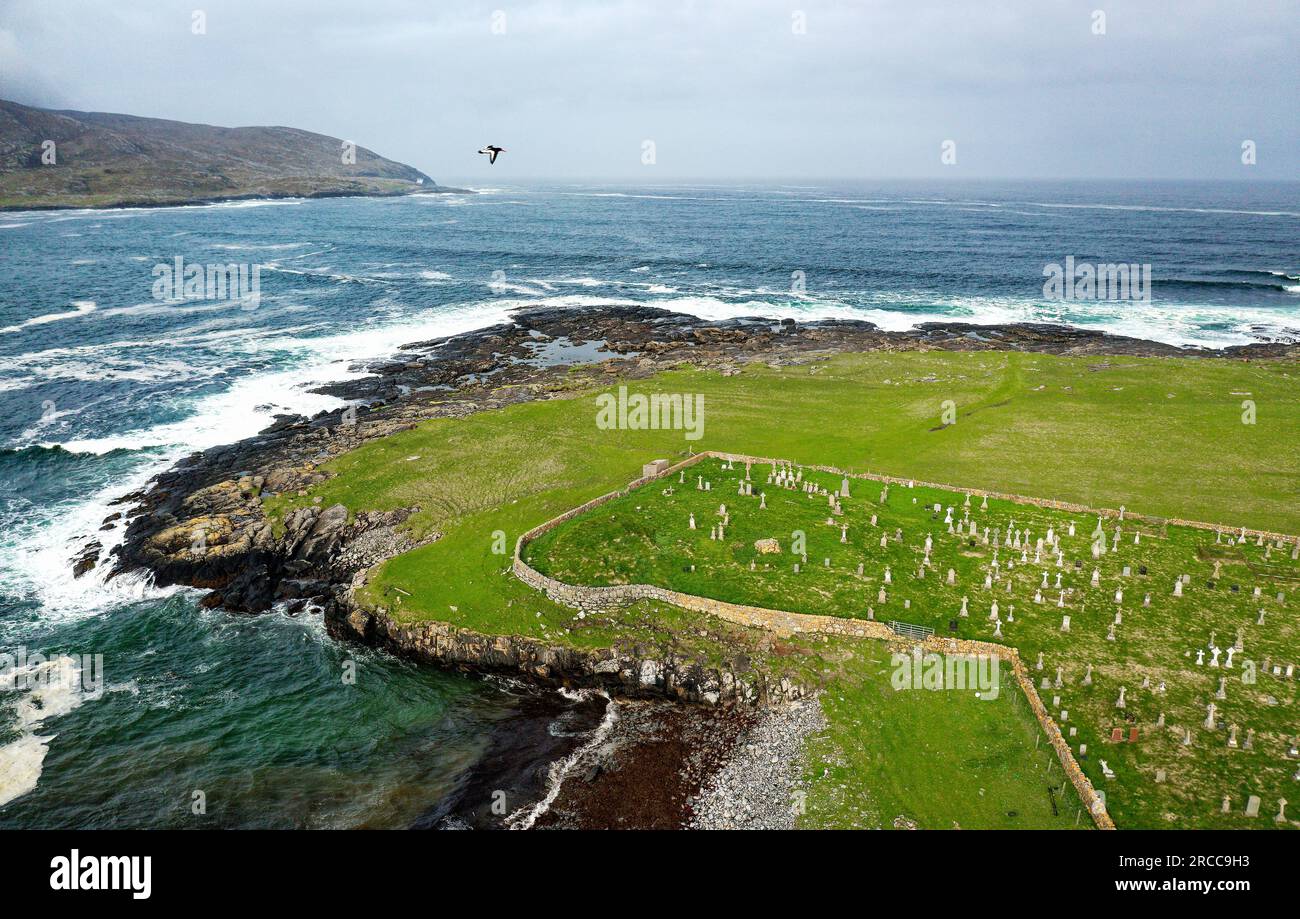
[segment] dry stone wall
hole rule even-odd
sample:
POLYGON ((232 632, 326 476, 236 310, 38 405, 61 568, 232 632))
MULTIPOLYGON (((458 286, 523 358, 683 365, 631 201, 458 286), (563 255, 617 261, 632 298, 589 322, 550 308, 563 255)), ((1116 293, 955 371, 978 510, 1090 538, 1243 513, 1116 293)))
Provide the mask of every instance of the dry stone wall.
MULTIPOLYGON (((1119 518, 1121 511, 1117 509, 1097 508, 1075 503, 964 487, 872 473, 851 473, 829 466, 711 451, 698 456, 708 456, 731 461, 757 464, 787 463, 811 470, 829 473, 847 478, 906 486, 911 484, 923 487, 945 490, 978 498, 983 497, 1081 514, 1094 514, 1109 518, 1119 518)), ((1213 531, 1233 532, 1251 537, 1297 542, 1300 536, 1256 529, 1175 518, 1163 518, 1124 511, 1125 520, 1142 520, 1157 526, 1167 524, 1213 531)))

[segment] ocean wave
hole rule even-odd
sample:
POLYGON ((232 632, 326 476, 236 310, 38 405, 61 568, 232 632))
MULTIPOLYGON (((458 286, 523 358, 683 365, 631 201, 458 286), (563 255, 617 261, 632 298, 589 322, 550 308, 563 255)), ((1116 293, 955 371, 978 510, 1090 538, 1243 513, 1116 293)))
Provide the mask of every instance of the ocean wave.
POLYGON ((1223 347, 1257 342, 1263 337, 1291 340, 1297 337, 1300 322, 1275 309, 1204 305, 1154 301, 1047 301, 1039 298, 947 295, 925 293, 879 291, 854 293, 841 299, 806 293, 797 298, 787 294, 773 295, 771 299, 733 299, 704 295, 649 297, 606 296, 570 294, 498 301, 499 306, 511 309, 536 307, 577 308, 608 306, 650 306, 714 321, 751 317, 805 321, 832 320, 866 320, 886 331, 906 331, 921 323, 953 321, 981 325, 1028 323, 1064 324, 1180 346, 1223 347))
POLYGON ((1230 280, 1191 278, 1153 278, 1152 283, 1153 291, 1157 296, 1162 289, 1166 290, 1179 287, 1196 288, 1202 287, 1211 288, 1219 287, 1233 289, 1252 288, 1250 289, 1283 291, 1288 290, 1288 286, 1281 283, 1252 280, 1230 280))
POLYGON ((223 250, 247 251, 275 251, 298 248, 308 245, 305 241, 296 243, 268 244, 235 244, 231 243, 221 244, 211 244, 211 248, 223 250))
POLYGON ((1051 209, 1080 209, 1167 213, 1182 213, 1280 217, 1300 218, 1300 212, 1285 210, 1258 210, 1204 207, 1181 207, 1100 203, 1060 203, 1038 202, 1014 202, 1019 204, 1051 209))
MULTIPOLYGON (((680 292, 678 287, 661 283, 635 280, 605 279, 590 277, 558 277, 541 279, 526 279, 526 283, 544 288, 546 292, 550 292, 561 286, 575 286, 590 289, 608 288, 612 290, 629 289, 655 294, 671 294, 680 292)), ((513 292, 526 293, 526 290, 517 290, 513 292)))
POLYGON ((73 310, 39 315, 10 326, 0 328, 0 334, 17 332, 27 328, 80 317, 95 311, 97 307, 95 301, 73 301, 73 310))
POLYGON ((333 271, 329 268, 311 269, 302 269, 288 268, 273 262, 261 266, 261 270, 307 277, 329 282, 393 285, 394 281, 388 278, 351 274, 333 271))
POLYGON ((181 356, 166 359, 152 358, 146 352, 138 357, 110 356, 92 363, 73 357, 66 360, 52 360, 45 362, 32 355, 22 355, 17 358, 0 361, 0 368, 9 369, 25 367, 29 372, 24 379, 26 386, 55 381, 92 383, 115 382, 149 383, 162 381, 179 382, 209 379, 224 372, 221 368, 199 366, 181 356))
POLYGON ((101 208, 77 208, 53 211, 49 210, 12 211, 12 216, 35 222, 54 223, 86 219, 108 220, 150 215, 165 212, 245 209, 255 207, 302 204, 309 199, 297 198, 261 198, 235 201, 225 201, 197 204, 140 206, 101 208))
POLYGON ((545 296, 547 290, 538 288, 546 288, 553 289, 552 285, 544 281, 528 281, 535 286, 530 287, 525 284, 519 284, 503 280, 491 280, 483 282, 495 293, 512 293, 533 296, 545 296))
MULTIPOLYGON (((31 328, 77 318, 88 318, 97 322, 120 317, 144 317, 164 313, 170 316, 211 313, 248 314, 252 312, 244 301, 228 299, 224 300, 151 300, 132 305, 100 308, 92 301, 74 301, 75 310, 40 315, 7 327, 0 328, 0 334, 15 334, 31 328)), ((263 309, 276 301, 275 297, 263 294, 258 309, 263 309)))
POLYGON ((110 471, 86 466, 86 458, 50 450, 40 452, 30 449, 9 454, 4 464, 35 464, 37 468, 55 466, 70 472, 75 468, 75 481, 93 482, 99 472, 100 485, 87 488, 90 495, 24 509, 10 507, 0 539, 0 574, 8 597, 39 603, 42 620, 81 619, 146 598, 169 596, 175 589, 157 590, 150 577, 142 572, 107 580, 110 555, 124 537, 124 526, 101 531, 102 520, 120 508, 115 504, 121 495, 144 488, 158 467, 151 461, 119 455, 113 459, 110 471), (79 578, 70 577, 71 562, 92 539, 101 544, 101 563, 79 578))
POLYGON ((1040 202, 1036 201, 990 201, 974 199, 873 198, 820 197, 799 199, 789 203, 817 203, 847 205, 877 205, 896 207, 903 205, 945 207, 957 209, 982 208, 1000 209, 1008 207, 1032 207, 1050 210, 1113 210, 1118 211, 1278 217, 1300 217, 1300 212, 1287 210, 1262 210, 1231 208, 1197 207, 1183 207, 1137 204, 1040 202))
POLYGON ((719 203, 734 199, 714 197, 673 195, 651 194, 616 192, 559 192, 560 195, 572 197, 607 198, 664 200, 679 200, 706 201, 719 203))
POLYGON ((567 756, 549 765, 546 792, 542 799, 532 805, 523 807, 506 817, 504 822, 510 829, 521 830, 530 829, 539 817, 547 811, 558 796, 564 780, 574 767, 583 757, 603 743, 619 719, 618 706, 603 690, 579 690, 575 693, 565 693, 567 699, 582 698, 595 694, 607 700, 605 713, 600 724, 592 731, 588 740, 567 756))
MULTIPOLYGON (((185 419, 103 436, 73 439, 57 443, 45 442, 41 446, 58 446, 71 452, 101 455, 112 451, 169 448, 190 452, 243 440, 270 425, 278 414, 310 415, 344 406, 343 400, 310 391, 320 385, 369 375, 364 363, 396 353, 402 345, 415 341, 439 338, 506 321, 506 310, 492 302, 467 304, 458 308, 429 310, 399 320, 335 335, 306 338, 285 337, 259 344, 258 350, 273 349, 284 353, 292 367, 249 374, 237 379, 223 391, 199 398, 185 419)), ((225 373, 224 368, 216 367, 211 371, 225 373)))

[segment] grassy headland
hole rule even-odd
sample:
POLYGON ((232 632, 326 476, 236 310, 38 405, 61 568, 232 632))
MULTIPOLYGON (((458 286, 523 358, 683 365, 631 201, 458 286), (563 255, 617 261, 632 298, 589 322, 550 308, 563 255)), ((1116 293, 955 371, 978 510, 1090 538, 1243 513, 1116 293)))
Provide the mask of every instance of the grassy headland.
MULTIPOLYGON (((510 551, 518 534, 580 503, 626 484, 652 457, 681 458, 689 450, 720 449, 1109 507, 1290 532, 1299 531, 1300 411, 1293 394, 1298 370, 1295 363, 1122 357, 1076 358, 1016 353, 874 353, 842 355, 798 366, 749 365, 735 376, 684 368, 635 383, 636 392, 699 393, 705 400, 704 437, 688 443, 680 431, 602 430, 595 425, 595 392, 450 419, 432 420, 342 455, 323 467, 333 476, 304 495, 269 499, 271 516, 317 499, 359 511, 420 507, 407 523, 417 536, 441 535, 436 541, 391 560, 372 576, 360 599, 408 620, 438 619, 492 634, 518 634, 589 647, 656 633, 675 643, 690 633, 675 610, 638 611, 642 623, 574 619, 573 611, 550 603, 509 574, 510 551), (1242 424, 1243 400, 1257 406, 1257 424, 1242 424), (957 424, 942 425, 945 400, 955 404, 957 424)), ((1125 803, 1112 795, 1112 811, 1120 825, 1177 825, 1194 803, 1176 802, 1170 822, 1158 815, 1161 797, 1125 803)), ((826 705, 833 735, 849 736, 868 711, 887 711, 855 676, 861 705, 826 705)), ((1125 762, 1126 751, 1109 761, 1125 788, 1147 787, 1143 761, 1125 762)), ((1244 766, 1213 791, 1239 796, 1257 781, 1256 770, 1244 766)), ((878 766, 898 788, 910 784, 906 761, 891 757, 878 766)), ((960 770, 950 777, 967 800, 983 786, 967 786, 960 770)), ((828 691, 839 677, 823 666, 828 691)), ((724 490, 715 494, 718 503, 735 498, 724 490)), ((884 787, 866 774, 862 786, 884 787)))

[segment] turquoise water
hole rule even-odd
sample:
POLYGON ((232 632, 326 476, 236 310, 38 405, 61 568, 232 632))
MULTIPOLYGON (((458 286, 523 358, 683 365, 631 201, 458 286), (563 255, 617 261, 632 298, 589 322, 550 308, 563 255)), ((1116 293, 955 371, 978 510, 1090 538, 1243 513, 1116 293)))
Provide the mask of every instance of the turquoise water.
POLYGON ((76 622, 30 629, 27 642, 53 648, 103 648, 105 684, 99 697, 46 692, 61 714, 32 732, 49 744, 36 787, 0 810, 0 823, 7 827, 285 827, 407 826, 454 789, 459 776, 473 764, 492 725, 511 714, 510 697, 484 684, 415 667, 377 653, 338 645, 322 635, 319 617, 272 615, 248 618, 197 609, 191 599, 179 596, 126 604, 76 622), (343 684, 341 676, 347 661, 356 662, 356 684, 343 684), (205 813, 194 814, 195 792, 201 792, 205 813))
POLYGON ((932 319, 1066 322, 1183 344, 1219 345, 1296 336, 1300 320, 1300 185, 885 183, 873 185, 661 186, 648 188, 570 186, 489 189, 477 196, 236 203, 192 208, 0 214, 0 583, 0 651, 103 655, 103 689, 87 693, 76 680, 31 688, 0 683, 0 826, 408 826, 435 812, 463 782, 497 728, 511 731, 526 697, 507 685, 429 671, 330 640, 315 612, 244 617, 199 609, 193 591, 157 591, 140 579, 71 578, 68 561, 90 536, 111 548, 121 529, 99 530, 116 499, 183 454, 251 435, 282 411, 310 413, 339 404, 308 387, 351 375, 351 361, 387 355, 398 345, 503 321, 513 307, 645 303, 713 318, 752 314, 864 318, 893 329, 932 319), (1069 256, 1081 261, 1151 263, 1155 296, 1148 302, 1061 302, 1043 297, 1043 267, 1069 256), (222 300, 161 301, 153 297, 154 267, 190 262, 259 265, 261 297, 255 306, 222 300), (194 792, 203 792, 207 814, 193 814, 194 792), (348 660, 357 663, 356 684, 342 681, 348 660))

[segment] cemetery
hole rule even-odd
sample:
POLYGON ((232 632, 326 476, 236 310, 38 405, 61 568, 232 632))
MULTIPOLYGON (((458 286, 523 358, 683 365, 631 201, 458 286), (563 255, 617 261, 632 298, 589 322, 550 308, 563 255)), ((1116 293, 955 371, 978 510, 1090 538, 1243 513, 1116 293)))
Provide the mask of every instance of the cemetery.
POLYGON ((1118 827, 1291 827, 1285 800, 1300 790, 1296 590, 1300 583, 1300 542, 1292 535, 1139 515, 1125 506, 1098 511, 1076 504, 962 490, 893 477, 867 477, 775 459, 714 454, 668 474, 652 465, 648 482, 540 533, 523 550, 528 567, 565 584, 589 586, 649 585, 747 607, 924 627, 938 635, 1015 647, 1030 669, 1041 702, 1118 827))

